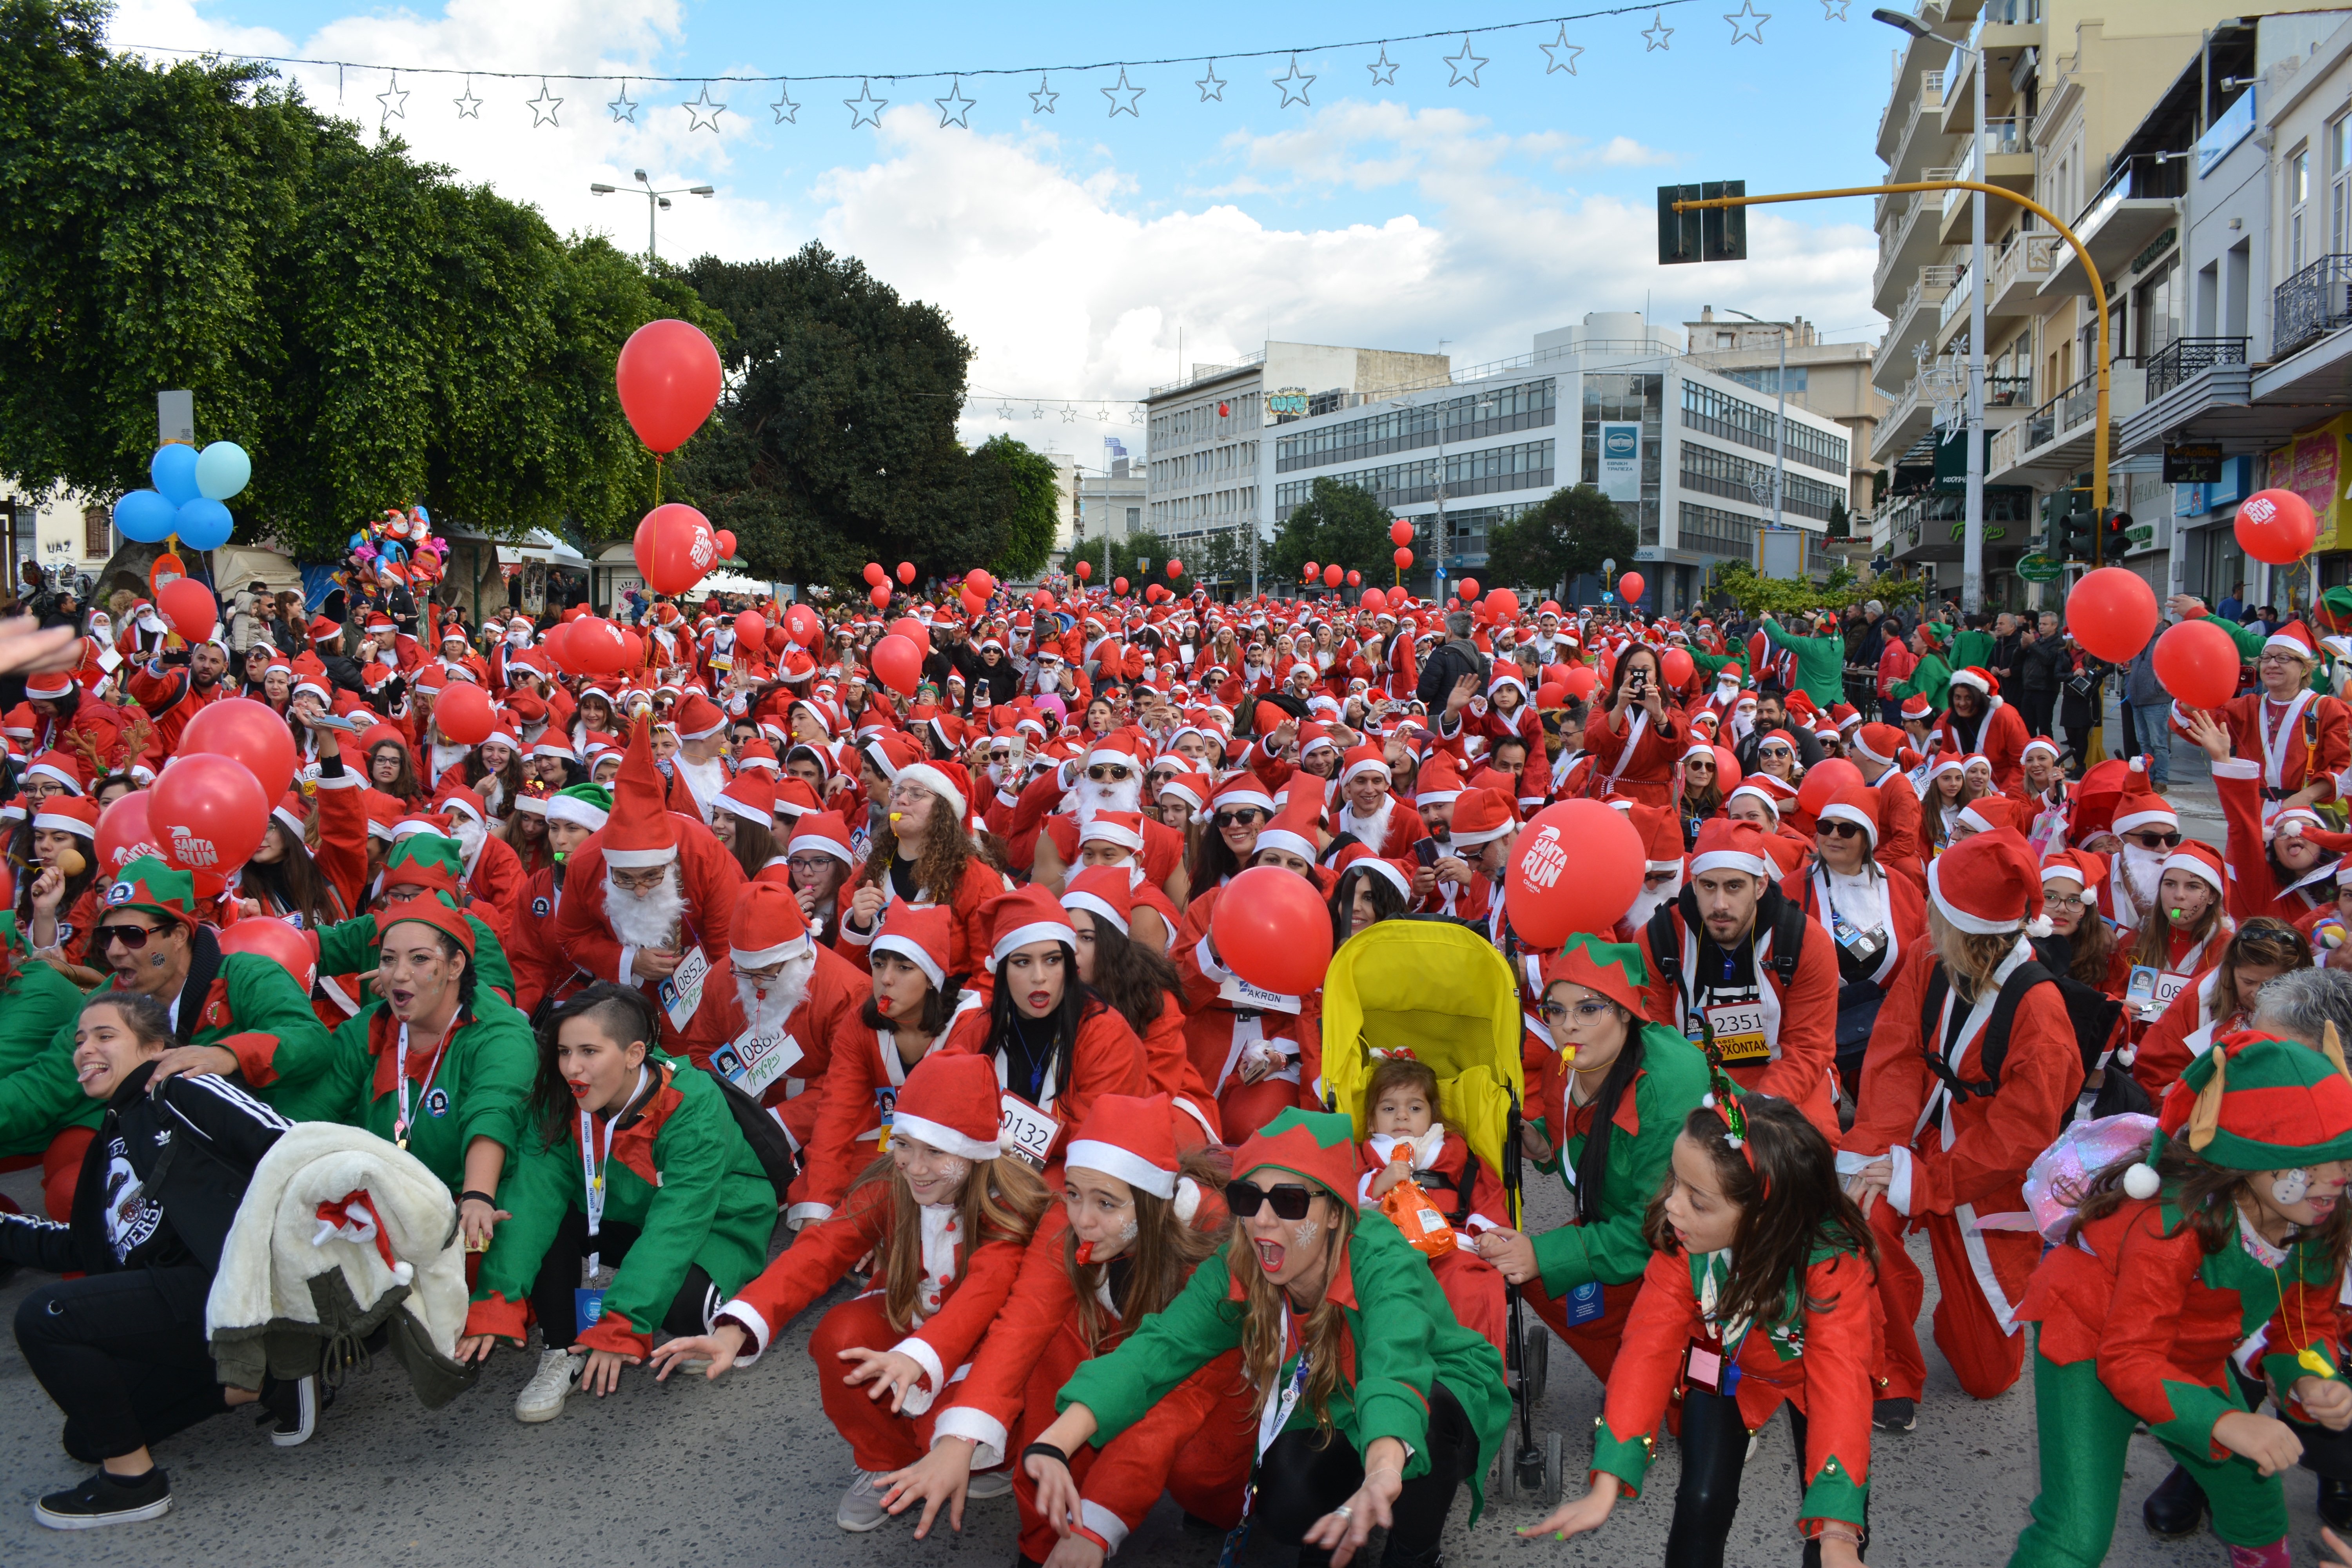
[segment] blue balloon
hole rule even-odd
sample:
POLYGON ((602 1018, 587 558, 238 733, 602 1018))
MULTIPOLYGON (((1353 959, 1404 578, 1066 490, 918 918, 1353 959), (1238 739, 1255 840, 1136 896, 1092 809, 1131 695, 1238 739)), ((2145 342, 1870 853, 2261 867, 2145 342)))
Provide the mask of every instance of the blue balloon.
POLYGON ((151 461, 151 478, 156 490, 175 508, 197 499, 200 493, 196 478, 197 452, 194 447, 179 443, 159 447, 151 461))
POLYGON ((141 542, 159 542, 172 532, 175 523, 176 510, 169 500, 154 489, 137 489, 126 493, 116 504, 113 518, 116 528, 127 539, 141 542))
POLYGON ((227 542, 234 527, 233 518, 228 509, 219 500, 198 496, 177 509, 173 529, 182 543, 196 550, 213 550, 227 542))
POLYGON ((197 456, 194 472, 196 485, 201 496, 218 501, 225 501, 241 492, 251 478, 251 462, 248 455, 235 442, 218 441, 205 447, 197 456))

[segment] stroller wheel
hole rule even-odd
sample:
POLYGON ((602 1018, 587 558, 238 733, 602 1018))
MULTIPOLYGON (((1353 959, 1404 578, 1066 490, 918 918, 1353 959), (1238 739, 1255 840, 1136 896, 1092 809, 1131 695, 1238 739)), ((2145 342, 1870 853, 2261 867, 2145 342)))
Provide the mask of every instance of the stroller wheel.
POLYGON ((1498 1454, 1496 1461, 1496 1491, 1501 1500, 1507 1502, 1519 1501, 1517 1467, 1514 1454, 1507 1445, 1505 1449, 1498 1454))
POLYGON ((1549 1506, 1557 1507, 1562 1499, 1564 1481, 1564 1442, 1562 1434, 1556 1430, 1548 1433, 1545 1441, 1546 1470, 1545 1501, 1549 1506))
POLYGON ((1530 1409, 1540 1405, 1547 1386, 1549 1331, 1540 1321, 1531 1321, 1524 1331, 1520 1358, 1521 1380, 1530 1409))

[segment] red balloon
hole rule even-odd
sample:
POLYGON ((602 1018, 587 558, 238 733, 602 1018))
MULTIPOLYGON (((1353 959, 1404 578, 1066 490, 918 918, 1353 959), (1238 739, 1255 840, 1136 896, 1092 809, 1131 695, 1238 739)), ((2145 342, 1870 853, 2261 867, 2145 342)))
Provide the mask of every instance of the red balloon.
POLYGON ((1742 773, 1734 752, 1718 744, 1711 745, 1717 761, 1717 792, 1726 797, 1740 783, 1742 773))
POLYGON ((1486 602, 1490 614, 1497 624, 1507 622, 1519 613, 1520 605, 1515 592, 1509 589, 1492 590, 1487 595, 1486 602))
POLYGON ((96 856, 100 875, 111 879, 131 860, 148 856, 163 858, 163 848, 155 840, 149 824, 149 790, 137 790, 118 799, 102 812, 96 835, 96 856))
POLYGON ((1302 580, 1310 580, 1318 574, 1319 571, 1318 563, 1309 560, 1304 565, 1302 572, 1302 580))
POLYGON ((157 596, 157 604, 172 629, 193 646, 212 637, 217 624, 217 602, 211 589, 194 578, 184 577, 164 586, 157 596))
POLYGON ((967 591, 961 595, 961 602, 968 616, 977 618, 983 615, 986 610, 988 600, 984 597, 967 591))
POLYGON ((247 698, 229 698, 205 706, 188 720, 176 750, 180 754, 218 754, 229 757, 249 769, 272 802, 281 798, 290 786, 299 759, 288 722, 266 703, 247 698))
POLYGON ((616 362, 615 384, 625 416, 644 445, 657 456, 671 453, 699 428, 714 408, 723 384, 720 359, 713 342, 700 329, 682 321, 664 318, 637 328, 625 344, 616 362))
POLYGON ((181 754, 165 768, 149 792, 149 816, 163 843, 166 861, 184 870, 224 875, 244 865, 264 837, 272 804, 262 784, 241 763, 224 755, 181 754))
POLYGON ((905 637, 893 633, 879 639, 869 651, 868 663, 877 679, 891 690, 903 697, 912 697, 920 680, 922 655, 918 646, 905 637))
POLYGON ((903 637, 919 648, 927 648, 929 645, 929 628, 918 618, 912 616, 903 616, 891 623, 887 629, 888 633, 903 637))
POLYGON ((496 714, 488 694, 471 682, 455 682, 445 688, 433 708, 433 722, 450 742, 460 745, 478 745, 488 737, 496 724, 496 714))
POLYGON ((1411 569, 1413 560, 1413 553, 1410 549, 1400 547, 1395 551, 1392 558, 1395 565, 1400 570, 1411 569))
POLYGON ((639 523, 633 542, 634 559, 647 585, 656 594, 680 595, 693 587, 716 563, 719 552, 716 539, 705 516, 692 507, 672 501, 651 510, 639 523))
POLYGON ((1166 564, 1166 574, 1171 581, 1181 577, 1183 571, 1182 563, 1180 559, 1171 558, 1166 564))
POLYGON ((737 552, 737 542, 735 536, 730 531, 718 529, 713 535, 720 559, 733 560, 737 552))
POLYGON ((1325 566, 1321 576, 1327 588, 1338 588, 1343 581, 1345 574, 1342 568, 1335 564, 1325 566))
POLYGON ((1619 592, 1628 605, 1638 603, 1645 588, 1644 579, 1637 573, 1623 574, 1619 582, 1619 592))
POLYGON ((1355 570, 1349 570, 1345 575, 1345 581, 1348 586, 1352 587, 1361 586, 1361 575, 1360 572, 1355 570))
POLYGON ((1412 523, 1403 519, 1398 519, 1392 521, 1390 533, 1392 544, 1401 546, 1409 544, 1413 538, 1414 528, 1412 523))
POLYGON ((887 579, 887 574, 878 563, 869 563, 864 569, 864 579, 870 586, 882 586, 887 579))
POLYGON ((892 592, 887 584, 877 584, 869 591, 868 599, 877 609, 887 609, 891 601, 892 592))
POLYGON ((565 645, 573 670, 589 675, 614 674, 635 667, 643 653, 634 636, 614 622, 593 615, 572 624, 565 645), (633 658, 632 647, 639 650, 633 658))
POLYGON ((2152 664, 2159 685, 2187 708, 2218 708, 2236 693, 2239 682, 2240 658, 2235 642, 2221 629, 2205 619, 2185 621, 2168 629, 2157 642, 2152 664))
POLYGON ((1599 683, 1599 673, 1591 667, 1579 665, 1569 668, 1559 685, 1575 700, 1589 700, 1599 683))
POLYGON ((1049 612, 1054 608, 1055 601, 1051 592, 1041 587, 1032 595, 1032 605, 1040 612, 1049 612))
POLYGON ((809 605, 795 603, 785 615, 784 626, 791 640, 804 647, 814 647, 824 637, 823 618, 809 605))
POLYGON ((990 574, 984 570, 975 569, 966 574, 964 581, 965 587, 977 592, 984 597, 992 594, 998 584, 990 574))
POLYGON ((745 610, 736 616, 733 625, 738 646, 745 649, 757 649, 767 638, 769 629, 763 616, 756 610, 745 610))
POLYGON ((1646 868, 1642 836, 1625 816, 1593 799, 1572 799, 1549 806, 1528 820, 1513 847, 1506 877, 1508 920, 1520 937, 1531 946, 1552 950, 1577 932, 1610 933, 1642 889, 1646 868))
POLYGON ((2138 655, 2155 631, 2160 616, 2156 589, 2144 578, 2126 566, 2106 566, 2086 573, 2069 592, 2065 605, 2066 626, 2080 646, 2098 658, 2113 663, 2128 662, 2138 655))
POLYGON ((1332 954, 1331 919, 1314 884, 1292 870, 1270 865, 1244 869, 1218 894, 1210 930, 1217 954, 1243 981, 1280 995, 1301 996, 1321 985, 1332 954))
POLYGON ((1081 560, 1075 564, 1074 572, 1078 581, 1085 582, 1090 579, 1092 573, 1092 566, 1089 561, 1081 560))
POLYGON ((1114 592, 1118 595, 1123 596, 1128 594, 1129 585, 1128 578, 1122 576, 1116 579, 1113 584, 1114 592))
POLYGON ((1683 689, 1691 679, 1695 669, 1694 662, 1687 650, 1677 647, 1670 647, 1661 658, 1661 674, 1666 685, 1677 690, 1683 689))
POLYGON ((898 566, 896 572, 897 578, 901 584, 911 585, 916 577, 916 569, 911 563, 902 562, 898 566))
POLYGON ((642 668, 646 663, 646 645, 645 638, 636 631, 615 624, 614 628, 619 641, 621 655, 620 671, 631 671, 642 668))
POLYGON ((1474 578, 1465 577, 1458 580, 1454 595, 1465 604, 1475 602, 1481 591, 1481 586, 1474 578))
POLYGON ((1359 602, 1360 608, 1376 614, 1385 610, 1387 603, 1387 594, 1381 588, 1375 586, 1363 590, 1359 602))
POLYGON ((224 954, 247 952, 261 955, 296 977, 306 993, 315 984, 319 961, 319 938, 314 931, 299 930, 279 919, 264 916, 245 918, 217 931, 217 945, 224 954))
POLYGON ((1858 767, 1843 758, 1830 758, 1816 763, 1805 771, 1799 788, 1798 805, 1801 811, 1816 817, 1837 792, 1849 786, 1860 787, 1864 782, 1858 767))
POLYGON ((2315 539, 2317 524, 2311 508, 2300 494, 2280 488, 2258 491, 2242 503, 2234 523, 2235 538, 2247 555, 2276 566, 2292 564, 2307 553, 2315 539))

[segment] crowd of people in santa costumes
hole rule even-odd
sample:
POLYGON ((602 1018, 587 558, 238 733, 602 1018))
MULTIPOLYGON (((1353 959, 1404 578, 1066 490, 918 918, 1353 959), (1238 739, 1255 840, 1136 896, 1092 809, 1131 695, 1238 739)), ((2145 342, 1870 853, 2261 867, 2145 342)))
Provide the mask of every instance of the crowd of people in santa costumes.
MULTIPOLYGON (((2249 663, 2242 695, 2171 719, 2210 757, 2227 832, 2200 843, 2139 758, 2072 759, 2003 696, 1969 632, 1924 624, 1862 711, 1845 702, 1835 641, 1783 617, 1665 620, 1495 594, 1443 606, 1392 594, 1216 603, 1087 587, 1016 597, 995 586, 877 606, 727 614, 667 599, 591 670, 592 616, 315 620, 302 647, 241 660, 140 610, 68 647, 0 636, 26 697, 1 717, 12 875, 0 921, 0 1164, 39 1173, 39 1214, 0 1214, 0 1260, 42 1272, 16 1332, 87 1477, 35 1505, 58 1529, 157 1518, 176 1434, 246 1405, 285 1447, 320 1430, 322 1364, 229 1378, 205 1303, 247 1283, 236 1220, 316 1138, 406 1171, 448 1214, 447 1321, 416 1363, 457 1398, 503 1350, 527 1358, 512 1415, 533 1425, 649 1374, 759 1379, 769 1350, 804 1343, 850 1467, 839 1526, 997 1532, 1024 1563, 1096 1568, 1167 1494, 1225 1547, 1424 1568, 1482 1512, 1519 1388, 1508 1301, 1568 1345, 1600 1415, 1574 1495, 1523 1534, 1594 1531, 1676 1444, 1669 1564, 1721 1563, 1738 1507, 1780 1510, 1803 1563, 1858 1563, 1870 1542, 1872 1448, 1934 1421, 1926 1339, 1971 1400, 2035 1383, 2040 1492, 2013 1562, 2096 1563, 2124 1500, 2124 1441, 2144 1423, 2179 1466, 2141 1505, 2159 1535, 2216 1534, 2235 1563, 2285 1563, 2285 1473, 2311 1469, 2324 1521, 2352 1525, 2352 1394, 2339 1370, 2352 1155, 2348 718, 2307 626, 2225 631, 2249 663), (1507 1173, 1410 1050, 1340 1066, 1325 1032, 1345 1009, 1319 952, 1374 952, 1397 921, 1448 926, 1511 975, 1520 1144, 1507 1173), (261 781, 244 850, 203 860, 228 816, 174 805, 222 757, 261 781), (1801 1458, 1794 1503, 1741 1486, 1752 1436, 1785 1405, 1801 1458), (1552 880, 1525 876, 1552 820, 1584 823, 1552 880), (1536 1217, 1507 1181, 1559 1182, 1536 1217), (207 1152, 159 1159, 159 1129, 207 1152)), ((393 1243, 341 1204, 325 1231, 393 1243)))

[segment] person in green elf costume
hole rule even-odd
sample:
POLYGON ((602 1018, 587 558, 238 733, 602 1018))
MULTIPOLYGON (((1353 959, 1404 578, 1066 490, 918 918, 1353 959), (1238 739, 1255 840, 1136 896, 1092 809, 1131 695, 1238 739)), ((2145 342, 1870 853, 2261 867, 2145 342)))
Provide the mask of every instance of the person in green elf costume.
POLYGON ((1831 622, 1827 630, 1817 636, 1800 636, 1784 629, 1774 616, 1768 612, 1762 616, 1761 628, 1769 646, 1795 654, 1798 672, 1797 685, 1824 711, 1843 700, 1844 643, 1831 622))
POLYGON ((1057 1395, 1058 1416, 1023 1456, 1047 1520, 1076 1517, 1081 1502, 1064 1457, 1082 1442, 1108 1443, 1208 1360, 1237 1347, 1261 1404, 1260 1436, 1244 1527, 1328 1553, 1336 1568, 1350 1560, 1374 1528, 1387 1527, 1386 1568, 1434 1568, 1445 1519, 1459 1486, 1470 1486, 1474 1523, 1483 1504, 1483 1478, 1502 1440, 1512 1410, 1499 1357, 1489 1342, 1458 1323, 1424 1260, 1379 1211, 1356 1208, 1358 1163, 1351 1116, 1285 1109, 1236 1152, 1226 1200, 1237 1224, 1228 1242, 1196 1268, 1184 1291, 1108 1354, 1084 1363, 1057 1395))
MULTIPOLYGON (((401 904, 429 896, 460 911, 476 932, 474 966, 480 984, 508 1001, 515 995, 515 984, 505 944, 508 933, 496 908, 466 892, 461 847, 452 838, 427 832, 411 832, 398 838, 388 851, 381 880, 383 905, 401 904)), ((373 913, 320 929, 320 974, 358 975, 375 969, 381 926, 373 913)))
POLYGON ((1647 1019, 1642 996, 1650 976, 1643 947, 1577 933, 1543 965, 1540 1021, 1559 1053, 1559 1067, 1531 1089, 1535 1130, 1552 1152, 1539 1166, 1559 1172, 1570 1201, 1572 1218, 1554 1230, 1531 1236, 1496 1227, 1479 1237, 1479 1251, 1604 1383, 1607 1379, 1652 1252, 1643 1226, 1652 1200, 1668 1173, 1676 1133, 1709 1091, 1706 1058, 1680 1031, 1647 1019))
POLYGON ((485 1359, 500 1341, 520 1346, 528 1334, 523 1305, 528 1299, 544 1334, 538 1367, 517 1398, 516 1417, 529 1423, 554 1419, 574 1386, 604 1395, 616 1388, 621 1367, 645 1362, 656 1330, 699 1336, 713 1312, 764 1268, 780 1200, 712 1077, 688 1063, 651 1050, 659 1034, 651 1001, 635 989, 599 982, 569 999, 541 1027, 536 1076, 519 1160, 496 1194, 507 1209, 479 1273, 457 1359, 485 1359))
MULTIPOLYGON (((222 952, 215 930, 198 922, 192 875, 152 856, 129 861, 105 892, 91 936, 89 955, 112 972, 106 989, 151 994, 165 1005, 180 1045, 165 1052, 154 1071, 158 1079, 184 1072, 241 1074, 244 1084, 288 1121, 335 1119, 334 1048, 298 979, 278 963, 257 952, 222 952)), ((69 1025, 51 1051, 72 1049, 69 1025)))
POLYGON ((1914 695, 1922 696, 1939 712, 1948 706, 1948 691, 1953 667, 1942 657, 1953 641, 1953 629, 1948 623, 1922 622, 1912 634, 1912 648, 1919 660, 1907 679, 1895 687, 1892 695, 1897 701, 1914 695))
POLYGON ((523 1144, 528 1102, 538 1067, 537 1043, 526 1018, 481 985, 473 963, 479 939, 477 925, 436 898, 392 905, 373 918, 379 929, 378 1000, 334 1032, 347 1121, 407 1149, 457 1194, 460 1226, 468 1251, 488 1252, 494 1246, 499 1181, 523 1144))
POLYGON ((2343 1191, 2352 1169, 2352 1079, 2331 1028, 2321 1051, 2249 1030, 2222 1035, 2168 1088, 2147 1152, 2113 1162, 2086 1185, 2061 1243, 2045 1253, 2016 1315, 2035 1324, 2034 1380, 2042 1488, 2010 1561, 2014 1568, 2087 1568, 2106 1557, 2132 1437, 2143 1423, 2202 1495, 2232 1563, 2285 1568, 2290 1524, 2280 1472, 2294 1467, 2311 1440, 2329 1446, 2352 1424, 2352 1385, 2345 1382, 2335 1305, 2352 1237, 2343 1191), (2281 1417, 2253 1411, 2266 1386, 2281 1417))
POLYGON ((0 912, 0 1168, 14 1169, 38 1163, 43 1170, 44 1202, 51 1219, 67 1222, 84 1151, 100 1121, 104 1107, 82 1093, 71 1064, 71 1026, 84 997, 80 989, 49 963, 31 961, 13 911, 0 912), (66 1049, 55 1049, 62 1035, 66 1049))

